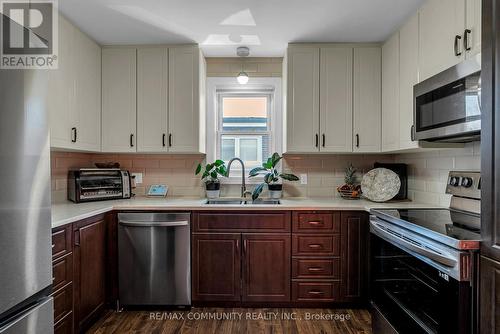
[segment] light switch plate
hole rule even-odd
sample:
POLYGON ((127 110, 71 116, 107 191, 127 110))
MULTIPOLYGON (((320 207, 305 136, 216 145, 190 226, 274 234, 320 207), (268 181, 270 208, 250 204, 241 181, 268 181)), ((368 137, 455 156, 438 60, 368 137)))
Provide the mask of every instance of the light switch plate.
POLYGON ((131 175, 135 177, 135 184, 142 184, 143 182, 143 174, 141 173, 131 173, 131 175))
POLYGON ((300 174, 300 184, 305 185, 307 185, 307 174, 300 174))

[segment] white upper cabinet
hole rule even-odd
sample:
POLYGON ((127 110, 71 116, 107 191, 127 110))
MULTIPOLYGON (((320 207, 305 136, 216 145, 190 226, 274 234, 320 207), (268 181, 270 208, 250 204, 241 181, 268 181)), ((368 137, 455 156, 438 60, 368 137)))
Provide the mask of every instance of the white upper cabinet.
POLYGON ((412 137, 411 133, 413 124, 413 106, 414 102, 413 89, 414 85, 418 83, 419 79, 418 60, 418 29, 419 23, 417 13, 401 28, 400 33, 399 58, 399 131, 400 149, 412 149, 418 147, 418 141, 412 141, 412 137))
POLYGON ((353 138, 354 142, 353 149, 354 152, 381 152, 381 49, 378 47, 356 47, 354 50, 354 90, 353 94, 354 98, 353 125, 353 138))
POLYGON ((81 32, 63 17, 59 17, 59 69, 49 71, 49 79, 48 100, 51 148, 90 151, 100 151, 101 145, 100 137, 101 127, 101 51, 100 46, 81 32))
POLYGON ((200 60, 201 54, 198 47, 194 46, 177 46, 169 48, 169 58, 168 89, 169 93, 168 110, 168 151, 178 153, 193 153, 204 152, 204 148, 200 143, 200 129, 204 126, 200 114, 200 106, 203 102, 200 98, 200 81, 205 79, 200 77, 200 66, 203 66, 200 60))
POLYGON ((352 152, 352 83, 353 49, 350 47, 325 47, 320 49, 320 131, 321 135, 320 152, 352 152))
POLYGON ((75 60, 73 57, 74 27, 60 15, 58 36, 59 40, 58 69, 49 71, 49 75, 48 98, 47 102, 49 113, 49 119, 51 147, 68 149, 74 146, 72 128, 76 128, 75 89, 75 77, 74 73, 75 65, 75 60))
POLYGON ((168 48, 142 48, 137 50, 137 148, 138 152, 165 152, 168 150, 167 146, 168 126, 167 122, 168 112, 168 48))
POLYGON ((80 149, 91 151, 100 151, 101 147, 101 47, 95 43, 85 35, 78 33, 75 37, 75 59, 77 60, 76 73, 76 96, 75 100, 76 104, 76 114, 78 118, 77 125, 77 138, 76 143, 80 149))
POLYGON ((464 34, 464 44, 466 53, 466 57, 470 58, 471 57, 480 53, 481 51, 481 13, 482 7, 481 0, 466 0, 466 30, 464 34))
POLYGON ((382 151, 391 151, 399 149, 400 143, 400 117, 399 92, 400 88, 399 77, 399 68, 400 36, 398 31, 382 46, 382 151))
POLYGON ((424 80, 456 64, 465 59, 465 52, 463 44, 464 40, 465 22, 465 0, 428 0, 419 11, 419 62, 420 80, 424 80))
POLYGON ((106 48, 102 50, 102 152, 136 152, 136 147, 136 48, 106 48))
POLYGON ((319 76, 320 51, 318 47, 296 46, 290 46, 288 49, 287 112, 287 152, 319 152, 319 85, 319 76))

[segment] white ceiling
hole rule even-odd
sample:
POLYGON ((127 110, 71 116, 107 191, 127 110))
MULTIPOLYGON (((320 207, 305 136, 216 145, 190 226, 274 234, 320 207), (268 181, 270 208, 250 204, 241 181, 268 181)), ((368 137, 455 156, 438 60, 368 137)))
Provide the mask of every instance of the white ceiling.
POLYGON ((283 56, 288 42, 376 42, 384 40, 403 23, 408 16, 415 12, 424 0, 228 0, 59 0, 60 11, 71 21, 101 44, 147 44, 170 43, 199 43, 206 56, 235 56, 236 46, 245 45, 250 47, 251 56, 283 56))

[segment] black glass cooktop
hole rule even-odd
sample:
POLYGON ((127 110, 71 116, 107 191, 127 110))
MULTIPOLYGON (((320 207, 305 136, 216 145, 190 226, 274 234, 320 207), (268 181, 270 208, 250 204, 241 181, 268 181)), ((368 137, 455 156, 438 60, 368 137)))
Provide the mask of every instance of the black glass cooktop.
POLYGON ((386 210, 373 210, 375 215, 382 219, 387 218, 401 222, 408 222, 430 231, 444 235, 457 240, 480 240, 480 216, 473 215, 457 211, 445 209, 388 209, 386 210))

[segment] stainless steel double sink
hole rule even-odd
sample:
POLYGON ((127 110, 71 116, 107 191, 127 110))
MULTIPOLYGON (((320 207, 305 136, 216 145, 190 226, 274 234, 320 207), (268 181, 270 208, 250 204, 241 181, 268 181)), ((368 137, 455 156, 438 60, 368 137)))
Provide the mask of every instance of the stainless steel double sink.
POLYGON ((216 199, 208 199, 205 203, 205 204, 212 205, 277 205, 281 204, 280 200, 278 199, 257 199, 254 201, 248 199, 238 198, 218 198, 216 199))

